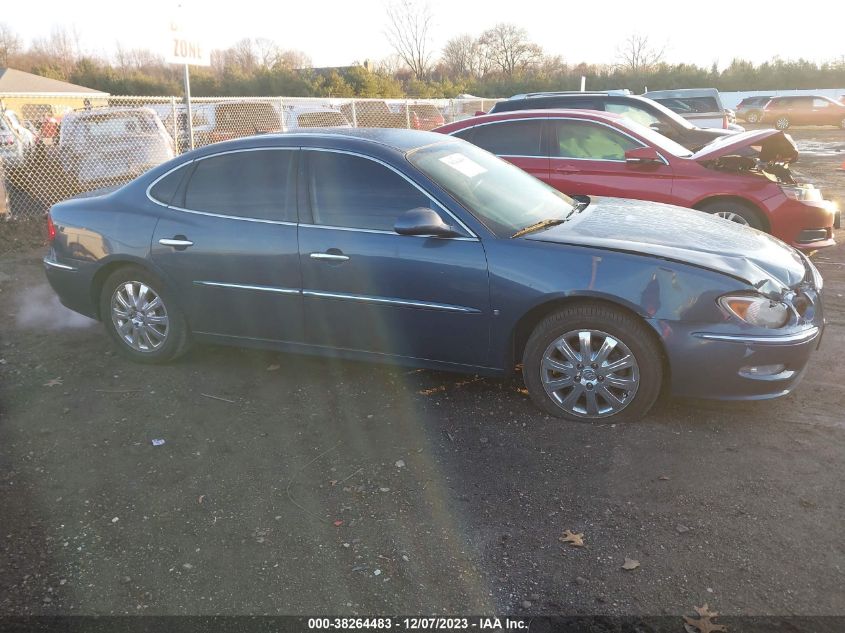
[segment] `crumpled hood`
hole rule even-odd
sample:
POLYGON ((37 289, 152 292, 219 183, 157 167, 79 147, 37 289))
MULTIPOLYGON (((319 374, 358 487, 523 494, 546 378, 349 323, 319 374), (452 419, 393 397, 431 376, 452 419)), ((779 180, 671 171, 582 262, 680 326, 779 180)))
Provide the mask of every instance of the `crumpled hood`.
POLYGON ((757 158, 765 162, 791 163, 798 159, 799 153, 792 137, 781 131, 773 129, 763 129, 724 136, 709 143, 693 155, 691 158, 697 161, 708 161, 731 155, 736 155, 757 158))
POLYGON ((800 283, 808 272, 803 260, 794 249, 770 235, 702 212, 659 203, 624 199, 593 197, 588 207, 561 225, 526 235, 523 239, 595 247, 642 254, 690 264, 739 278, 757 287, 764 293, 775 295, 800 283))

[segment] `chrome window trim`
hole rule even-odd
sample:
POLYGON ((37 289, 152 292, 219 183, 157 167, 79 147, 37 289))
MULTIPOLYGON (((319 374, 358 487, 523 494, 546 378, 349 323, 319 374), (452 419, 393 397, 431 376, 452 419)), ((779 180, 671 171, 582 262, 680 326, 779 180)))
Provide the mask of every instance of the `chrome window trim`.
POLYGON ((396 299, 364 295, 330 292, 307 290, 303 290, 302 295, 311 297, 335 299, 386 305, 393 305, 429 309, 448 312, 455 312, 467 314, 481 314, 481 310, 474 308, 432 302, 412 300, 396 299))
POLYGON ((150 191, 158 182, 177 170, 196 162, 223 155, 256 151, 294 151, 301 148, 297 147, 261 147, 243 148, 221 151, 188 160, 169 170, 154 180, 146 189, 146 196, 151 202, 169 209, 182 212, 205 216, 259 223, 287 226, 296 226, 297 222, 264 219, 230 215, 184 208, 173 205, 167 205, 153 198, 150 191))
MULTIPOLYGON (((409 183, 429 199, 458 224, 462 229, 468 233, 470 237, 442 238, 440 239, 471 239, 476 242, 479 238, 473 231, 427 191, 409 177, 393 166, 377 158, 349 150, 331 148, 301 147, 303 152, 311 151, 324 152, 343 154, 354 156, 378 163, 392 171, 409 183)), ((331 228, 347 228, 353 230, 375 232, 398 235, 391 231, 386 231, 371 229, 358 229, 354 227, 328 227, 327 225, 299 224, 302 226, 317 226, 331 228)))
POLYGON ((49 259, 49 256, 45 256, 42 260, 43 264, 49 267, 62 270, 71 271, 76 271, 79 270, 75 267, 59 263, 49 259))
POLYGON ((196 285, 237 289, 250 290, 290 295, 293 294, 301 294, 301 290, 292 288, 258 285, 232 283, 208 281, 196 280, 192 283, 196 285))
POLYGON ((405 238, 432 239, 439 239, 455 241, 479 242, 479 239, 475 237, 466 237, 462 236, 452 237, 420 236, 399 235, 394 231, 374 229, 362 229, 350 227, 345 227, 329 225, 322 225, 306 223, 300 223, 299 228, 307 228, 333 230, 352 232, 389 235, 405 238))
POLYGON ((821 328, 814 326, 803 331, 787 335, 774 336, 762 335, 722 334, 702 332, 695 332, 692 336, 708 340, 723 341, 747 344, 792 345, 812 341, 819 333, 821 328))

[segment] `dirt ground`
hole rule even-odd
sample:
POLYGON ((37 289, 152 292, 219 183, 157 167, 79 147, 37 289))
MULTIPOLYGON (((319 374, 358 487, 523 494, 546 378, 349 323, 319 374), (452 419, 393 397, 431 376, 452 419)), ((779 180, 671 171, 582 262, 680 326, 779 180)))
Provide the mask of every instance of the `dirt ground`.
MULTIPOLYGON (((845 615, 845 511, 841 477, 845 469, 842 360, 845 349, 845 231, 838 231, 839 246, 814 257, 826 279, 828 328, 802 385, 790 396, 773 402, 731 403, 666 400, 634 426, 561 422, 539 413, 517 382, 204 346, 169 367, 133 366, 113 354, 101 327, 63 309, 47 287, 31 232, 10 239, 10 227, 2 225, 0 263, 0 615, 139 614, 376 614, 463 613, 657 615, 679 616, 704 603, 727 615, 845 615), (584 534, 584 548, 568 546, 558 539, 566 529, 584 534), (621 569, 626 557, 640 562, 634 571, 621 569)), ((806 152, 797 168, 845 206, 845 131, 793 130, 806 152)))

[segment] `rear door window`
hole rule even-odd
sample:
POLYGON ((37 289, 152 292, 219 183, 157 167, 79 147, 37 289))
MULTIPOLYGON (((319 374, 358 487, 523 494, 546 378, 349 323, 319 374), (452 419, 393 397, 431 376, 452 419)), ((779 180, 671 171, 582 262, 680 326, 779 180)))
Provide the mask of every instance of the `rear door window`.
POLYGON ((296 221, 296 196, 295 177, 296 151, 272 149, 237 151, 198 160, 185 190, 183 205, 185 209, 241 218, 274 221, 296 221))
POLYGON ((472 143, 498 156, 512 156, 545 157, 545 152, 542 151, 542 132, 544 120, 540 119, 528 120, 508 121, 477 126, 472 137, 472 143))

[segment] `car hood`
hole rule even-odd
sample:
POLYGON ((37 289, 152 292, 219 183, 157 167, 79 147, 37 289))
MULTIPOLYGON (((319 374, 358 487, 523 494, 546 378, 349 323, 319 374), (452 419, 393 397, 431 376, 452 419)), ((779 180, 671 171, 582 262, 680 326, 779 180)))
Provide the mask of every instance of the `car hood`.
POLYGON ((593 197, 588 207, 562 224, 523 237, 529 240, 594 247, 639 254, 685 263, 719 272, 747 282, 767 294, 777 296, 800 283, 808 272, 804 260, 794 249, 768 234, 698 211, 658 203, 623 199, 593 197))
POLYGON ((694 154, 691 158, 697 161, 708 161, 731 155, 739 155, 758 158, 765 162, 773 162, 790 163, 796 161, 799 154, 793 139, 787 134, 781 131, 773 129, 765 129, 732 134, 719 138, 708 144, 694 154))

